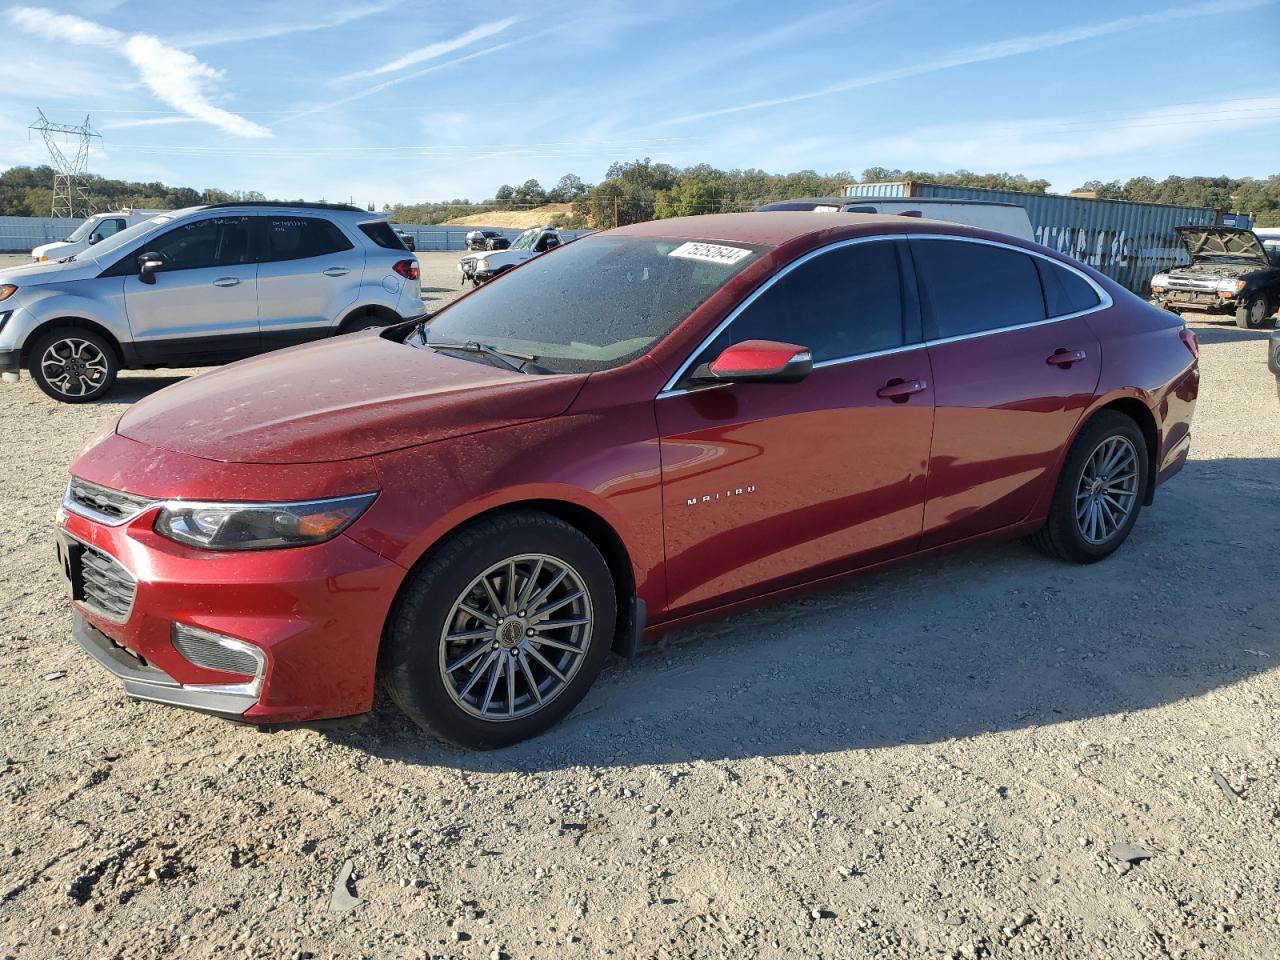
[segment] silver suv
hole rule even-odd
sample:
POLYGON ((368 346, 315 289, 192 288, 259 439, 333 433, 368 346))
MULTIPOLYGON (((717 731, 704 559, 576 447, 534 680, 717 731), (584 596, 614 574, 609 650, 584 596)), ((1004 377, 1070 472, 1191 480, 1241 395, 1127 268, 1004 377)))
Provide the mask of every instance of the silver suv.
POLYGON ((418 263, 384 219, 353 206, 325 204, 226 203, 162 213, 104 239, 76 255, 54 262, 0 270, 0 372, 15 373, 25 367, 42 390, 59 401, 74 403, 93 400, 109 390, 120 368, 180 367, 216 364, 332 335, 397 322, 423 313, 418 263))

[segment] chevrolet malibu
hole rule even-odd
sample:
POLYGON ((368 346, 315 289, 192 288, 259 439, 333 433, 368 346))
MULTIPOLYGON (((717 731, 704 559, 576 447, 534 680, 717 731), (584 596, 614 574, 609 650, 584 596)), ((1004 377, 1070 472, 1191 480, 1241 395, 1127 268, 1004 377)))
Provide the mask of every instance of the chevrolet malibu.
POLYGON ((193 378, 134 405, 76 459, 59 517, 58 549, 73 602, 75 639, 135 696, 263 724, 341 716, 369 710, 379 678, 405 713, 430 733, 468 746, 497 747, 543 732, 583 698, 611 649, 630 654, 643 636, 860 571, 987 540, 1023 537, 1058 559, 1090 564, 1117 550, 1159 487, 1185 464, 1198 385, 1197 341, 1176 316, 1146 304, 1094 270, 1027 241, 929 220, 811 212, 717 215, 630 225, 567 245, 458 300, 433 318, 293 348, 193 378))

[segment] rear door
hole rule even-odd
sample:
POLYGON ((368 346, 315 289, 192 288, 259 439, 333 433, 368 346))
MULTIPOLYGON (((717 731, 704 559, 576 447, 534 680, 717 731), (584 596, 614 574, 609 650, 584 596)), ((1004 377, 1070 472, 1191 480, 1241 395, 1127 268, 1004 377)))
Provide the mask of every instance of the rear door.
POLYGON ((334 333, 343 314, 356 301, 365 266, 364 253, 337 225, 322 217, 279 214, 254 218, 261 223, 261 262, 258 273, 258 313, 264 349, 273 349, 320 338, 334 333))
POLYGON ((922 549, 1024 521, 1047 485, 1056 482, 1055 470, 1062 447, 1094 395, 1101 374, 1100 346, 1083 316, 1101 304, 1097 292, 1080 274, 1024 251, 994 243, 957 237, 910 240, 920 285, 925 330, 933 375, 936 406, 922 549))
POLYGON ((185 222, 147 242, 115 266, 124 273, 125 304, 133 341, 141 361, 171 364, 217 362, 251 354, 258 348, 256 277, 257 267, 251 253, 250 218, 243 216, 212 216, 185 222), (164 266, 153 274, 154 283, 144 283, 138 275, 137 258, 143 252, 159 254, 164 266))
POLYGON ((811 348, 816 368, 806 380, 791 384, 737 384, 665 391, 656 401, 661 450, 666 556, 671 610, 687 612, 912 551, 920 536, 933 409, 927 352, 921 342, 913 285, 903 282, 906 242, 886 239, 840 245, 804 259, 748 300, 720 333, 690 359, 689 369, 715 358, 728 344, 750 339, 778 340, 811 348))

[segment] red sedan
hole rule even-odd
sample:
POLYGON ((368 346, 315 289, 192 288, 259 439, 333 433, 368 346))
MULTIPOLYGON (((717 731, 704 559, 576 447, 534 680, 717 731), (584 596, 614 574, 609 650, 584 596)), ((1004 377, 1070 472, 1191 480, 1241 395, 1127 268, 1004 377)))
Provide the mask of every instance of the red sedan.
POLYGON ((1198 385, 1197 341, 1175 315, 1155 309, 1089 268, 1036 245, 952 224, 849 214, 765 213, 698 217, 628 226, 569 244, 460 299, 430 320, 293 348, 193 378, 138 403, 76 459, 60 517, 59 550, 74 602, 74 636, 136 696, 268 724, 365 712, 379 676, 412 719, 436 735, 476 747, 508 744, 543 731, 580 701, 611 649, 629 653, 642 636, 846 574, 989 539, 1020 537, 1069 562, 1097 562, 1119 547, 1159 486, 1185 464, 1198 385))

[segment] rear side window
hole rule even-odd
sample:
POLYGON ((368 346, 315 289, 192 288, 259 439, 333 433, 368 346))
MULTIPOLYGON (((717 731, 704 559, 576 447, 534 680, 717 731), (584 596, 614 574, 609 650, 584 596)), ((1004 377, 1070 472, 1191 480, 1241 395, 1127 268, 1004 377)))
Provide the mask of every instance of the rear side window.
POLYGON ((755 339, 782 341, 810 348, 815 362, 843 358, 901 346, 905 343, 903 302, 898 255, 893 241, 854 244, 824 253, 790 271, 752 302, 715 341, 701 359, 709 360, 730 344, 755 339))
POLYGON ((363 233, 378 246, 386 249, 407 250, 400 238, 386 221, 379 220, 359 224, 359 229, 363 233))
POLYGON ((1034 257, 1007 248, 958 240, 911 240, 916 267, 928 304, 925 329, 927 339, 942 339, 1039 321, 1046 318, 1045 303, 1034 257))
POLYGON ((1079 275, 1065 268, 1040 258, 1034 258, 1042 282, 1048 317, 1058 317, 1091 309, 1099 304, 1099 298, 1093 287, 1079 275))
POLYGON ((266 261, 278 261, 300 259, 321 256, 351 249, 354 244, 330 221, 319 218, 279 216, 266 218, 267 228, 267 238, 266 261))

